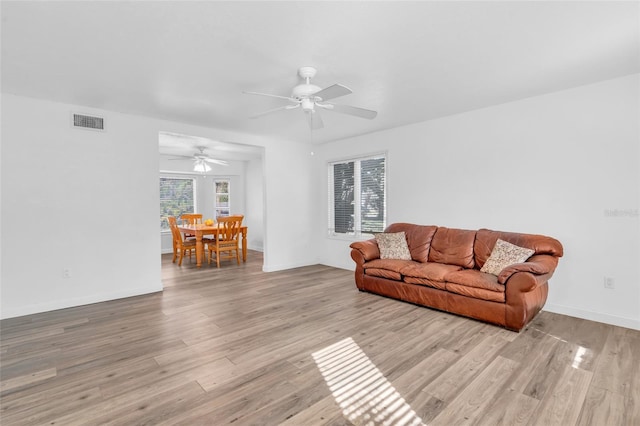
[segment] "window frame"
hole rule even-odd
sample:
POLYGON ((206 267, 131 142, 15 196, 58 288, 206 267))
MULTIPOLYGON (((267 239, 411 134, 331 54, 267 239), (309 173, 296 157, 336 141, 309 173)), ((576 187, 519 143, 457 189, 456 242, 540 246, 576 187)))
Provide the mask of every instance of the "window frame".
MULTIPOLYGON (((184 212, 187 213, 198 213, 197 204, 197 188, 198 182, 197 176, 194 176, 186 174, 181 175, 177 174, 161 173, 159 177, 159 192, 160 190, 160 180, 163 179, 186 180, 191 180, 193 183, 193 212, 184 212)), ((167 227, 165 230, 163 227, 165 217, 161 215, 160 217, 161 223, 161 233, 169 233, 172 231, 167 227)), ((160 209, 162 214, 162 199, 160 195, 160 209)))
POLYGON ((336 159, 327 161, 328 189, 328 218, 327 235, 332 238, 341 239, 351 239, 362 236, 373 236, 372 232, 362 231, 362 199, 361 165, 362 161, 377 159, 384 159, 384 177, 383 192, 384 196, 382 217, 382 229, 378 232, 382 232, 387 227, 388 171, 388 155, 386 151, 339 159, 336 159), (334 166, 338 164, 346 164, 348 163, 354 163, 354 209, 353 213, 354 217, 354 230, 351 232, 335 232, 335 193, 334 166))
POLYGON ((213 180, 214 198, 213 209, 215 218, 222 217, 226 217, 217 213, 222 209, 226 210, 230 213, 227 216, 231 215, 231 179, 226 177, 215 177, 213 180), (217 202, 218 204, 217 197, 219 195, 227 195, 228 199, 227 203, 227 207, 218 207, 217 202), (217 193, 217 182, 227 182, 227 193, 217 193))

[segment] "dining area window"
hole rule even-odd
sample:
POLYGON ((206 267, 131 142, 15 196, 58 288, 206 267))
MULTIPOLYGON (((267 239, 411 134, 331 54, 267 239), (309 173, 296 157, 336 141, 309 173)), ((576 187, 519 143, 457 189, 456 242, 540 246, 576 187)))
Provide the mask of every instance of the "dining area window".
POLYGON ((226 179, 217 179, 214 181, 215 195, 215 203, 214 208, 216 217, 225 217, 230 215, 230 180, 226 179))
POLYGON ((176 217, 180 217, 184 214, 189 213, 195 213, 195 197, 196 183, 194 178, 186 177, 160 177, 160 219, 161 231, 169 231, 169 225, 166 218, 170 216, 176 217))

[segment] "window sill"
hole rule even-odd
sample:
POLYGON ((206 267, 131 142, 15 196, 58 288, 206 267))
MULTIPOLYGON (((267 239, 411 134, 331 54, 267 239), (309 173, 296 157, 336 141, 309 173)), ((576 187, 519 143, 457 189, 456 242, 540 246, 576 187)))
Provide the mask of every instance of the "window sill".
POLYGON ((329 232, 326 237, 328 239, 345 241, 349 241, 353 242, 366 240, 369 239, 374 238, 374 234, 364 233, 360 233, 346 234, 329 232))

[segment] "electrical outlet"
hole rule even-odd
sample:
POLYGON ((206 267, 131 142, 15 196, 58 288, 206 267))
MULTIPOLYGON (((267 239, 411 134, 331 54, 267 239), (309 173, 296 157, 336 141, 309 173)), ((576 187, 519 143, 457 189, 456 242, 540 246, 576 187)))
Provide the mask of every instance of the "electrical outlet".
POLYGON ((615 287, 615 285, 614 278, 605 276, 604 279, 604 287, 608 289, 614 289, 615 287))
POLYGON ((71 277, 71 270, 67 268, 66 268, 64 269, 63 270, 63 278, 67 279, 71 277))

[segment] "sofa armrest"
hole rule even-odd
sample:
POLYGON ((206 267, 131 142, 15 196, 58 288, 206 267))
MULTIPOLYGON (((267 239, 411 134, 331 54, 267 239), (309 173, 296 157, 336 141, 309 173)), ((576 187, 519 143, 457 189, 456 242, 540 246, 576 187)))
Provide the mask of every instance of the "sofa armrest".
POLYGON ((356 264, 356 267, 354 272, 356 287, 361 290, 364 290, 364 268, 363 266, 365 262, 379 258, 380 256, 379 248, 375 239, 361 241, 352 243, 350 246, 352 248, 351 253, 352 258, 356 264))
POLYGON ((369 261, 380 257, 380 252, 377 243, 375 239, 369 239, 371 240, 360 241, 352 243, 350 246, 353 250, 359 251, 362 255, 364 261, 369 261))
POLYGON ((527 272, 517 272, 510 279, 506 286, 507 300, 509 296, 523 293, 527 293, 534 290, 548 281, 551 277, 553 273, 537 275, 527 272))
POLYGON ((528 272, 535 275, 553 274, 558 263, 558 258, 550 255, 534 255, 525 262, 508 266, 501 271, 498 276, 498 282, 501 284, 505 284, 514 273, 521 272, 528 272))
POLYGON ((553 272, 545 274, 539 275, 528 272, 515 272, 505 284, 506 288, 505 297, 506 306, 505 315, 505 324, 506 328, 517 331, 521 330, 542 308, 545 304, 548 293, 548 287, 547 283, 553 272))

